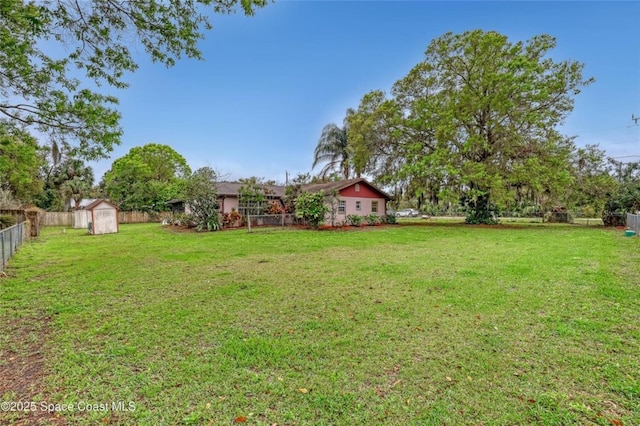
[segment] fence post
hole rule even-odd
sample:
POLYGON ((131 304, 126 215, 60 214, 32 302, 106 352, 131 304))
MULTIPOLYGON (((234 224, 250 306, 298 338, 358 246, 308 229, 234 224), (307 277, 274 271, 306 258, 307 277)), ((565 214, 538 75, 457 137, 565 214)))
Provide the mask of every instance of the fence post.
POLYGON ((4 233, 0 233, 0 237, 2 253, 2 263, 0 266, 0 270, 4 270, 5 262, 5 242, 4 233))

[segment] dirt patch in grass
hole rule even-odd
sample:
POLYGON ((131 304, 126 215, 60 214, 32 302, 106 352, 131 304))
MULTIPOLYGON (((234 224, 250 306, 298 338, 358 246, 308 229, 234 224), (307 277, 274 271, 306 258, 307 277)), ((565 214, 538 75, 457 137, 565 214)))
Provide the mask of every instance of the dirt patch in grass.
POLYGON ((18 403, 7 410, 0 411, 0 423, 18 425, 59 425, 66 424, 65 420, 54 413, 40 409, 40 402, 47 399, 43 391, 46 372, 45 359, 45 344, 50 333, 49 323, 52 318, 44 316, 15 319, 7 322, 5 327, 7 340, 3 342, 3 347, 0 352, 0 401, 18 403), (22 412, 16 411, 31 401, 36 404, 22 412))

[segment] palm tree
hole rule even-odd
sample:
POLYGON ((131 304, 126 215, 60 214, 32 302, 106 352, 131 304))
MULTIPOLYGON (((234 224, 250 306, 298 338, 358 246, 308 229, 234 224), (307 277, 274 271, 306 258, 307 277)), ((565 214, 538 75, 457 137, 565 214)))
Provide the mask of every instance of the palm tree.
POLYGON ((347 111, 342 128, 333 123, 327 124, 323 129, 321 135, 314 152, 314 161, 311 169, 316 167, 318 164, 326 162, 320 173, 321 178, 325 179, 329 173, 335 170, 339 170, 345 179, 349 179, 352 167, 352 157, 350 148, 348 144, 348 117, 355 112, 350 107, 347 111))
POLYGON ((81 160, 77 158, 69 158, 59 165, 58 186, 64 202, 64 210, 68 211, 71 199, 75 201, 75 209, 79 208, 79 203, 90 191, 94 181, 94 176, 92 168, 88 166, 81 160))
POLYGON ((74 200, 74 210, 80 209, 80 203, 91 190, 91 184, 89 180, 77 176, 73 178, 64 182, 61 187, 61 191, 65 199, 65 206, 68 200, 74 200))

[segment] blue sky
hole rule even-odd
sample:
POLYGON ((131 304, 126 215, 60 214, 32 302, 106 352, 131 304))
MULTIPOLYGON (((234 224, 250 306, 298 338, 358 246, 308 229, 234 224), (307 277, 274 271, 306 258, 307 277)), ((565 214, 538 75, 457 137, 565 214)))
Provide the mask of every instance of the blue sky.
POLYGON ((138 56, 140 70, 128 77, 130 88, 118 92, 124 137, 109 159, 92 164, 98 179, 110 168, 112 161, 127 153, 130 148, 152 142, 170 145, 185 158, 193 170, 206 165, 226 174, 229 179, 256 176, 284 182, 286 173, 310 172, 314 148, 324 125, 331 122, 341 125, 347 107, 356 108, 363 94, 375 89, 387 90, 423 58, 424 51, 431 40, 449 31, 456 33, 477 29, 498 31, 514 42, 544 33, 557 37, 558 45, 551 55, 558 60, 572 59, 585 63, 584 76, 597 79, 576 98, 575 107, 562 129, 565 134, 577 136, 577 145, 597 143, 611 156, 640 161, 640 126, 632 126, 631 114, 640 115, 640 2, 552 2, 310 1, 279 1, 257 11, 254 17, 213 15, 214 28, 200 44, 205 61, 181 60, 173 69, 151 63, 141 50, 138 56))

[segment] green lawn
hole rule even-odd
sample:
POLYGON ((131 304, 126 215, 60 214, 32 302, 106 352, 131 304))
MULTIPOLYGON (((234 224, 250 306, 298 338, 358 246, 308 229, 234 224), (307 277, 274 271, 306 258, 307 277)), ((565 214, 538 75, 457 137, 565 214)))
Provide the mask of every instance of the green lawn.
MULTIPOLYGON (((470 227, 458 224, 418 223, 350 231, 310 231, 179 233, 154 224, 121 226, 119 235, 89 236, 77 230, 46 229, 39 241, 23 246, 10 264, 7 278, 0 278, 0 331, 0 372, 10 358, 42 355, 41 380, 33 399, 53 404, 134 403, 135 411, 95 410, 67 412, 62 417, 71 424, 160 424, 397 425, 640 424, 640 240, 600 227, 526 225, 495 227, 470 227)), ((0 424, 34 416, 0 412, 0 424)), ((25 397, 20 391, 4 389, 0 402, 25 397)))

